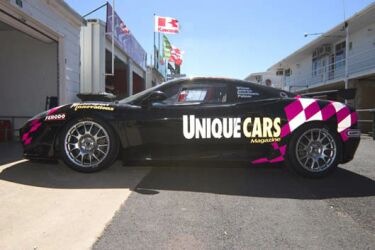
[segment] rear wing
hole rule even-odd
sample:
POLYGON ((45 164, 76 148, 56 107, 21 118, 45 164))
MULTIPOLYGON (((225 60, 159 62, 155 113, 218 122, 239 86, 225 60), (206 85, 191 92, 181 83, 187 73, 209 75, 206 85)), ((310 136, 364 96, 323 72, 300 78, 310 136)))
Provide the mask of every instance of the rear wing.
POLYGON ((356 89, 352 88, 348 88, 350 89, 331 90, 315 92, 299 94, 304 97, 309 97, 318 99, 337 100, 343 99, 347 100, 351 100, 355 98, 356 93, 356 89))

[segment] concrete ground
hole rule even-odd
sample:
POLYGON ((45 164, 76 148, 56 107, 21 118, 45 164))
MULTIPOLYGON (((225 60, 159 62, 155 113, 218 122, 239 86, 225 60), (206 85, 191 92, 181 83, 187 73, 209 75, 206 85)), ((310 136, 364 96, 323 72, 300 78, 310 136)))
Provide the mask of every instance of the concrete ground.
POLYGON ((375 249, 375 166, 374 162, 375 142, 367 138, 362 140, 358 153, 354 161, 343 166, 331 176, 325 179, 311 180, 292 175, 282 167, 257 167, 247 168, 232 166, 223 166, 219 168, 197 167, 165 167, 153 168, 142 180, 121 208, 94 247, 96 249, 276 249, 375 249))
POLYGON ((134 168, 122 168, 120 161, 106 171, 94 174, 83 174, 75 172, 61 164, 32 163, 26 160, 19 160, 21 151, 18 144, 0 144, 0 249, 90 249, 114 214, 128 197, 131 191, 148 172, 149 168, 142 167, 134 168))
POLYGON ((82 174, 72 171, 63 165, 35 163, 21 160, 18 145, 0 144, 0 249, 87 249, 91 247, 95 249, 265 249, 273 248, 343 249, 375 249, 375 165, 373 161, 375 150, 375 142, 365 137, 361 142, 358 152, 354 161, 342 166, 330 177, 318 180, 305 179, 291 174, 282 166, 268 167, 239 167, 235 165, 207 166, 143 167, 121 167, 119 163, 107 170, 96 174, 82 174))

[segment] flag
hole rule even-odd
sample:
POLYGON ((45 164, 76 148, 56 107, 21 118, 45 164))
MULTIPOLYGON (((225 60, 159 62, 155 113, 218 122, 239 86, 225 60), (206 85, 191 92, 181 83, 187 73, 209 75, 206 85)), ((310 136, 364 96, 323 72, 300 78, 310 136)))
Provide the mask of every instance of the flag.
POLYGON ((169 58, 169 62, 173 62, 177 65, 181 65, 182 63, 182 56, 183 52, 178 48, 174 46, 172 46, 171 52, 171 56, 169 58))
POLYGON ((163 36, 163 57, 168 60, 169 60, 169 59, 171 55, 171 53, 172 47, 168 39, 164 34, 163 36))
POLYGON ((175 34, 179 32, 179 24, 178 20, 174 18, 168 17, 155 16, 155 21, 154 19, 155 25, 155 32, 166 33, 171 34, 175 34))
POLYGON ((126 34, 129 34, 130 32, 130 31, 124 23, 125 22, 121 21, 120 22, 119 28, 122 29, 120 30, 126 34))

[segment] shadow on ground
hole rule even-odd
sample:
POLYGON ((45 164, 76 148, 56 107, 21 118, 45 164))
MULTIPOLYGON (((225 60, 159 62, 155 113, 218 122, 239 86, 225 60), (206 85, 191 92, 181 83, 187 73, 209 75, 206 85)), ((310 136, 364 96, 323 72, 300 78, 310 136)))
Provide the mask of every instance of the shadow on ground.
POLYGON ((184 165, 175 167, 155 166, 151 168, 143 167, 122 167, 118 161, 113 167, 101 172, 92 174, 84 174, 73 171, 61 164, 49 164, 21 161, 9 166, 0 173, 0 180, 39 187, 69 189, 94 188, 129 188, 135 184, 130 184, 127 177, 138 174, 142 171, 148 172, 137 186, 134 191, 147 195, 156 195, 162 190, 197 192, 243 196, 302 199, 322 199, 346 197, 363 197, 375 195, 375 182, 369 178, 341 168, 329 177, 315 180, 303 178, 292 174, 283 166, 274 167, 270 166, 239 167, 235 164, 221 164, 215 167, 198 164, 192 166, 184 165))

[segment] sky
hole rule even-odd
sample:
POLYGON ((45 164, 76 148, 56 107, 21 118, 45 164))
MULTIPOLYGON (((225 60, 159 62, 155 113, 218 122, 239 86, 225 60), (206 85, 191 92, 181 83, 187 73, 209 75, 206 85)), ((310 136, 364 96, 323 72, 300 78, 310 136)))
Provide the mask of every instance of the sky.
MULTIPOLYGON (((317 37, 304 37, 304 33, 315 33, 327 31, 344 20, 344 15, 348 18, 373 2, 369 0, 235 0, 228 1, 210 0, 158 0, 115 0, 115 9, 132 33, 148 53, 152 56, 154 23, 153 14, 177 18, 180 24, 180 33, 175 35, 168 35, 171 44, 185 51, 181 71, 189 76, 222 76, 243 79, 251 73, 265 71, 271 66, 317 37)), ((68 4, 80 14, 84 15, 106 2, 102 0, 65 0, 68 4)), ((105 8, 86 17, 105 20, 105 8)))

